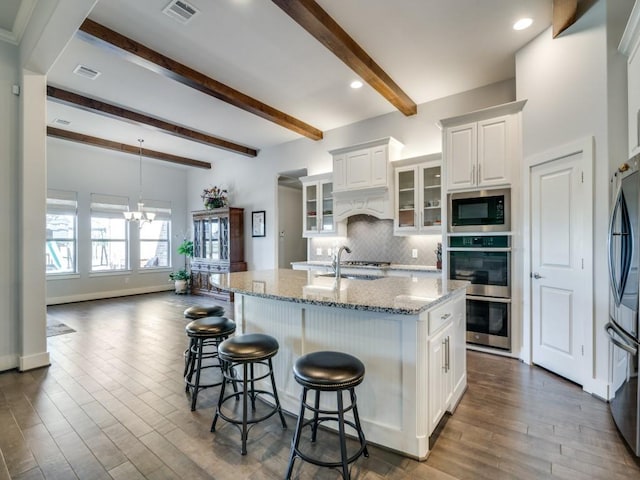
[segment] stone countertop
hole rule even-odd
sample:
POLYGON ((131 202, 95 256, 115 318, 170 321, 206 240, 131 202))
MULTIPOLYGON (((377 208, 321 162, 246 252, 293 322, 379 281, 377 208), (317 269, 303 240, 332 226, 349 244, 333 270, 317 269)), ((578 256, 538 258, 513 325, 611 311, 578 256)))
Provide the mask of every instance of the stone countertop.
POLYGON ((312 271, 280 269, 216 274, 212 274, 210 278, 212 284, 222 289, 236 293, 280 300, 324 306, 397 314, 416 315, 447 300, 455 293, 466 288, 469 283, 465 281, 445 280, 437 278, 379 277, 372 279, 337 279, 312 271))
MULTIPOLYGON (((421 272, 432 272, 441 273, 442 269, 437 269, 436 266, 420 265, 413 265, 395 264, 393 263, 388 266, 378 266, 356 265, 348 265, 342 264, 341 269, 360 269, 367 270, 365 269, 376 270, 401 270, 421 272)), ((323 267, 331 268, 331 262, 327 261, 302 261, 290 263, 293 266, 297 266, 314 268, 323 267)))

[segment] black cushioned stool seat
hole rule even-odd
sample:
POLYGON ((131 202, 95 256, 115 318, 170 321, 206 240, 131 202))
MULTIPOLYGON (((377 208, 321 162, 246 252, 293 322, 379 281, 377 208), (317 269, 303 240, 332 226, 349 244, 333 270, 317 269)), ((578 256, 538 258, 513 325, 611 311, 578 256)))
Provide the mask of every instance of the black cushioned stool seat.
POLYGON ((200 379, 202 371, 207 368, 219 368, 222 372, 222 364, 219 359, 218 350, 219 344, 235 332, 236 324, 225 317, 214 316, 196 319, 190 322, 185 328, 186 333, 190 341, 185 368, 185 377, 186 391, 191 393, 191 411, 195 410, 199 390, 220 385, 224 380, 224 374, 220 382, 201 384, 200 379), (202 364, 206 359, 208 364, 202 364), (195 380, 192 378, 195 372, 195 380))
POLYGON ((293 368, 294 378, 303 388, 300 411, 292 443, 286 478, 290 480, 295 460, 298 457, 307 462, 324 467, 340 468, 344 480, 350 479, 349 465, 362 455, 369 457, 366 441, 360 422, 355 391, 355 387, 362 383, 365 373, 364 364, 354 356, 342 352, 322 351, 301 356, 295 363, 293 368), (334 421, 338 423, 338 438, 341 456, 340 461, 329 462, 321 460, 301 451, 300 446, 301 434, 304 427, 311 426, 311 442, 316 442, 318 426, 322 421, 334 421), (346 443, 345 424, 354 429, 360 445, 357 451, 350 456, 347 452, 346 443), (320 409, 320 392, 336 392, 337 410, 320 409), (316 392, 314 406, 307 404, 307 395, 310 389, 316 392), (345 407, 342 393, 349 390, 350 400, 350 405, 345 407), (351 410, 353 414, 354 422, 345 420, 344 414, 351 410), (305 410, 313 411, 313 418, 305 420, 305 410))
MULTIPOLYGON (((187 319, 193 320, 206 317, 215 316, 223 317, 225 312, 223 307, 218 305, 210 306, 195 305, 188 308, 184 311, 184 317, 187 319)), ((189 366, 191 365, 192 360, 191 355, 191 351, 195 340, 193 338, 189 338, 189 345, 184 353, 185 363, 183 377, 187 376, 189 366)))
POLYGON ((197 305, 187 308, 184 312, 184 317, 188 319, 195 319, 214 316, 224 316, 224 308, 218 305, 210 306, 205 306, 197 305))
POLYGON ((241 390, 225 396, 225 381, 222 385, 217 408, 212 422, 211 431, 215 432, 216 423, 219 417, 234 425, 240 430, 242 443, 241 454, 245 455, 247 451, 246 447, 249 427, 278 413, 280 417, 283 429, 288 428, 279 401, 273 372, 272 357, 279 351, 279 345, 276 339, 268 335, 252 333, 232 337, 218 345, 218 355, 224 366, 223 373, 226 380, 232 383, 234 387, 241 384, 241 390), (223 412, 224 403, 232 399, 238 400, 242 397, 242 418, 223 412), (261 394, 273 398, 273 408, 269 407, 266 412, 262 410, 258 412, 256 406, 256 400, 261 394), (256 388, 256 382, 267 378, 271 381, 271 391, 256 388), (242 377, 238 377, 236 368, 242 369, 242 377), (249 409, 248 400, 251 400, 251 417, 249 417, 249 409))

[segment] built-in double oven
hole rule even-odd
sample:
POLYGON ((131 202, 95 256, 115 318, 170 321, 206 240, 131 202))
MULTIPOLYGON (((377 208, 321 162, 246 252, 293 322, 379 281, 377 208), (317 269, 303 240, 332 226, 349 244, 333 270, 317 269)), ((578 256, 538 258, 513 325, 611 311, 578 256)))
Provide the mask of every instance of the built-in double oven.
POLYGON ((450 279, 470 281, 470 285, 467 289, 467 343, 507 350, 511 350, 511 248, 510 221, 510 191, 506 189, 488 191, 451 194, 449 200, 448 269, 450 279))

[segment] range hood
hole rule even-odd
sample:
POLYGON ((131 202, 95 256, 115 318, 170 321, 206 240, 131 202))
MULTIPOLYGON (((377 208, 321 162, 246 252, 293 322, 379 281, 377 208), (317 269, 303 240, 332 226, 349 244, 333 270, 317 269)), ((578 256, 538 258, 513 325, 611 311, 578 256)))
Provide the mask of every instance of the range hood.
POLYGON ((391 162, 399 158, 403 145, 392 137, 384 138, 340 149, 330 151, 333 157, 333 185, 334 215, 336 221, 341 221, 351 216, 361 214, 370 215, 380 219, 394 219, 394 174, 391 162))
POLYGON ((366 190, 338 194, 334 194, 334 217, 336 221, 342 221, 352 216, 363 214, 373 216, 380 219, 394 219, 393 196, 388 189, 378 190, 364 189, 366 190))

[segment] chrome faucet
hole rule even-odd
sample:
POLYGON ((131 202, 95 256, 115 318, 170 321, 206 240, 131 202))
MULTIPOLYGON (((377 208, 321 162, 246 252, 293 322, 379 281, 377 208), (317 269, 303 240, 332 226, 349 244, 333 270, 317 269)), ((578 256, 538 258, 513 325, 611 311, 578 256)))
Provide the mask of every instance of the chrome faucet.
POLYGON ((341 259, 340 258, 343 251, 343 250, 350 254, 351 253, 351 249, 349 247, 345 246, 341 246, 335 253, 332 262, 332 267, 334 270, 336 279, 339 279, 341 277, 340 268, 341 259))

